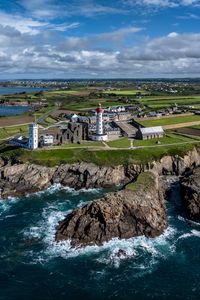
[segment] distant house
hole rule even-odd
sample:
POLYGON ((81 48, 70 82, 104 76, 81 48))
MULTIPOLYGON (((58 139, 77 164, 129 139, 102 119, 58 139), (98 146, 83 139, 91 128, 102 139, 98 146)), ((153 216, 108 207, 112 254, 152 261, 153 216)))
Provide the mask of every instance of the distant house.
POLYGON ((143 128, 139 128, 136 134, 136 137, 139 139, 144 140, 156 138, 160 138, 164 136, 165 134, 163 128, 161 126, 158 126, 154 127, 149 127, 143 128))
POLYGON ((106 110, 108 112, 114 113, 114 112, 118 113, 121 112, 125 112, 126 110, 124 106, 110 106, 112 107, 107 107, 106 110))
POLYGON ((154 110, 153 112, 149 112, 148 115, 148 117, 157 117, 157 114, 154 110))

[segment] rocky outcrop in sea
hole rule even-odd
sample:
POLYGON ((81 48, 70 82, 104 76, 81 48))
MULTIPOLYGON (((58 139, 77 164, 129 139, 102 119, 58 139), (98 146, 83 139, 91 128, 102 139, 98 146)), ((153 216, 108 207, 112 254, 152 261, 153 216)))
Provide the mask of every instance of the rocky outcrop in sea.
POLYGON ((56 234, 56 241, 69 240, 73 246, 100 245, 116 237, 122 239, 127 239, 132 237, 144 235, 148 237, 154 237, 160 235, 167 226, 167 221, 164 201, 161 189, 160 188, 157 176, 151 172, 147 172, 140 175, 135 183, 130 184, 121 191, 107 194, 104 198, 95 201, 75 210, 64 219, 58 226, 56 234))

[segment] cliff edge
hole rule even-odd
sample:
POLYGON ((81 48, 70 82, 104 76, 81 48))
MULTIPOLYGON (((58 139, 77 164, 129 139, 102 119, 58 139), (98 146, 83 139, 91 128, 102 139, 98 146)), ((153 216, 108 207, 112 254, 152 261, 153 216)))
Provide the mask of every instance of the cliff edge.
POLYGON ((190 174, 186 175, 181 181, 181 193, 183 202, 186 212, 188 219, 195 221, 200 222, 200 167, 195 168, 190 174))

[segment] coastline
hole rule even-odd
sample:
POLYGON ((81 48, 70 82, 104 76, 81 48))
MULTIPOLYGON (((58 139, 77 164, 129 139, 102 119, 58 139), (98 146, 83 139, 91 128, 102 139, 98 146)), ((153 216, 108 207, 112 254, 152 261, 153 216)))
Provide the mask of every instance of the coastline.
POLYGON ((129 163, 128 165, 106 166, 104 165, 100 166, 93 163, 89 163, 84 162, 68 164, 62 164, 58 166, 50 167, 37 165, 27 162, 25 163, 18 161, 17 157, 12 157, 12 159, 6 159, 1 156, 0 167, 0 198, 6 198, 9 196, 20 196, 41 191, 46 189, 55 184, 59 184, 77 189, 86 188, 107 188, 120 185, 125 185, 135 180, 140 173, 147 171, 151 171, 159 176, 164 175, 182 175, 188 169, 194 168, 196 166, 200 165, 200 151, 195 148, 183 156, 175 155, 167 155, 158 160, 143 164, 141 163, 129 163))

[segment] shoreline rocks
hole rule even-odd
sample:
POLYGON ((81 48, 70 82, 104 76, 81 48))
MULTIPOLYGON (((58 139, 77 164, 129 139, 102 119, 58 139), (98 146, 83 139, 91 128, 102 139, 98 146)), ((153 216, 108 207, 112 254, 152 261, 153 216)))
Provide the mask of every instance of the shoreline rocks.
POLYGON ((116 237, 123 239, 127 239, 132 237, 144 235, 148 237, 154 237, 160 235, 167 226, 167 220, 164 201, 158 182, 156 175, 148 171, 148 179, 150 182, 147 189, 142 185, 148 182, 143 182, 143 184, 137 184, 138 180, 140 181, 140 174, 136 183, 131 184, 131 188, 126 188, 118 192, 110 193, 103 198, 92 202, 81 208, 76 209, 63 220, 58 226, 55 239, 56 241, 69 240, 73 246, 100 245, 116 237))

